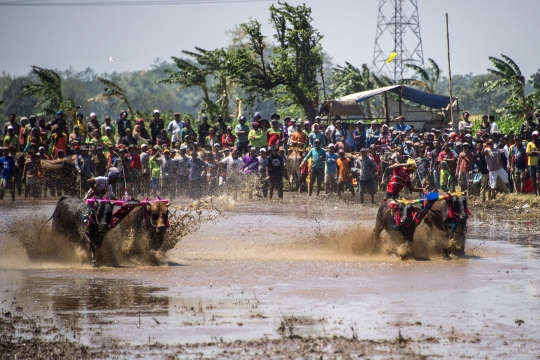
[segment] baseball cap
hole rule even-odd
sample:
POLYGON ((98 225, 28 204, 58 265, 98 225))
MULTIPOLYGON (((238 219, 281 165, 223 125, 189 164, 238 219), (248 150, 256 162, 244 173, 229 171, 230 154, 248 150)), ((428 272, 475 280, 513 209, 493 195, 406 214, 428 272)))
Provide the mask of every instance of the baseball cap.
POLYGON ((538 136, 539 134, 539 132, 537 131, 533 131, 532 133, 533 137, 534 135, 538 136))
MULTIPOLYGON (((333 145, 332 143, 328 145, 329 149, 331 147, 332 148, 336 147, 334 145, 334 143, 333 145)), ((318 140, 317 138, 316 140, 318 140)))
POLYGON ((256 112, 254 116, 255 117, 261 117, 261 114, 258 112, 256 112))
POLYGON ((258 122, 253 122, 252 125, 254 126, 258 126, 259 125, 258 122))
POLYGON ((321 142, 320 139, 316 139, 315 138, 314 143, 316 142, 320 143, 321 142))
POLYGON ((160 113, 159 110, 155 109, 153 112, 153 114, 157 114, 155 113, 159 114, 160 113))
MULTIPOLYGON (((104 129, 107 130, 112 130, 112 128, 108 126, 104 129)), ((127 129, 126 130, 127 132, 127 129)))
POLYGON ((246 117, 244 116, 240 116, 239 120, 244 121, 246 120, 246 117))
POLYGON ((14 129, 13 126, 10 125, 10 127, 9 125, 7 129, 9 130, 13 130, 14 129))
POLYGON ((94 113, 93 111, 90 115, 90 117, 95 117, 96 115, 95 111, 94 113))
POLYGON ((265 148, 261 148, 260 151, 261 152, 266 152, 266 149, 265 148))

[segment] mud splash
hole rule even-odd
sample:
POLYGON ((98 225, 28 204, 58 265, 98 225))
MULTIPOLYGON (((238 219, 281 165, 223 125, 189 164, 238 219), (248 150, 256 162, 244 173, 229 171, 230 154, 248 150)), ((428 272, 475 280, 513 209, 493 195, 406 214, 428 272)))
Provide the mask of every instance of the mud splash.
MULTIPOLYGON (((149 249, 148 240, 136 234, 122 234, 119 228, 114 229, 106 236, 101 248, 97 253, 98 263, 103 266, 168 265, 167 252, 174 248, 185 236, 197 232, 203 224, 214 221, 221 216, 221 212, 215 205, 212 198, 208 198, 183 205, 175 204, 169 205, 169 217, 170 227, 167 231, 162 247, 156 252, 149 249)), ((87 251, 78 244, 70 243, 63 238, 52 233, 48 216, 40 214, 32 217, 32 223, 38 225, 34 227, 28 227, 28 219, 21 216, 14 216, 8 223, 8 234, 10 241, 2 249, 1 257, 3 265, 31 265, 54 265, 58 266, 89 265, 89 259, 87 251)))

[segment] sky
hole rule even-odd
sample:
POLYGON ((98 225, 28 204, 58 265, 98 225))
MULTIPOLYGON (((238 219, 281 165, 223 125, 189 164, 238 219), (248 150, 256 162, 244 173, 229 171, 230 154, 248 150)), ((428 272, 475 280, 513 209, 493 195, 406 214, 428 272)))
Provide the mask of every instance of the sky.
MULTIPOLYGON (((190 50, 197 46, 208 50, 228 45, 226 31, 253 17, 263 23, 263 33, 271 38, 272 30, 268 24, 270 1, 255 0, 251 2, 229 3, 134 6, 78 7, 22 7, 0 6, 0 71, 15 75, 28 74, 31 65, 62 70, 70 68, 80 71, 90 67, 99 73, 146 70, 158 58, 169 61, 171 56, 182 57, 181 50, 190 50), (109 62, 111 56, 121 61, 109 62)), ((540 69, 540 28, 537 20, 540 9, 540 0, 417 0, 424 55, 424 59, 433 58, 443 70, 443 76, 448 74, 445 13, 449 15, 452 74, 486 73, 486 68, 493 68, 488 56, 507 55, 518 64, 526 78, 540 69)), ((323 34, 322 47, 333 59, 334 64, 343 64, 346 60, 356 66, 366 63, 372 68, 379 0, 288 0, 292 6, 304 3, 312 8, 313 25, 323 34)), ((389 43, 381 46, 390 50, 393 46, 389 43)), ((82 0, 54 0, 58 1, 85 2, 82 0)), ((10 0, 15 1, 38 1, 34 0, 10 0)))

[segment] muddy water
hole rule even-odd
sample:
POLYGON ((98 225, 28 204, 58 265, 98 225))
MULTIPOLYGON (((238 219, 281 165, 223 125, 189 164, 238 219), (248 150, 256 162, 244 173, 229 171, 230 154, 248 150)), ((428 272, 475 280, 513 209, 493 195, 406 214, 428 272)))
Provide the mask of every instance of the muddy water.
MULTIPOLYGON (((0 270, 0 307, 4 311, 19 306, 25 313, 54 318, 70 338, 94 346, 112 340, 134 344, 147 344, 157 341, 168 344, 198 343, 221 340, 252 340, 294 335, 305 337, 340 336, 379 340, 395 339, 400 333, 404 338, 424 339, 422 346, 432 354, 447 356, 506 356, 527 358, 540 354, 540 270, 536 221, 515 219, 501 221, 500 215, 475 216, 470 222, 465 259, 445 260, 428 246, 434 235, 419 229, 414 252, 422 255, 423 261, 402 261, 390 256, 367 257, 353 253, 350 248, 356 239, 365 239, 373 224, 376 209, 354 205, 338 208, 332 202, 313 202, 301 207, 289 201, 283 207, 259 201, 251 205, 231 203, 219 222, 204 224, 200 231, 185 238, 167 255, 169 266, 149 267, 138 266, 93 268, 80 262, 54 259, 30 261, 16 238, 4 235, 1 239, 0 270)), ((17 218, 35 215, 35 207, 23 203, 10 209, 9 214, 0 216, 1 226, 17 218)), ((40 212, 51 214, 54 205, 48 204, 37 207, 40 212)))

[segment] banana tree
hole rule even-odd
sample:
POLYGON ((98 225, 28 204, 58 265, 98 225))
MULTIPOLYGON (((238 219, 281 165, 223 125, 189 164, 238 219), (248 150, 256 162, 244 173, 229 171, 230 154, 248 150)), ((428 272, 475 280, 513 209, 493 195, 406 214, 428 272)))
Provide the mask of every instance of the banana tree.
POLYGON ((430 58, 427 60, 431 63, 431 68, 425 69, 421 67, 414 64, 405 64, 405 66, 415 71, 420 77, 420 79, 405 79, 401 80, 401 84, 407 84, 419 87, 430 93, 435 93, 440 76, 440 69, 436 62, 430 58))
POLYGON ((120 103, 124 103, 127 107, 129 111, 132 118, 134 118, 134 113, 129 102, 127 97, 123 89, 117 84, 110 80, 105 79, 98 76, 98 80, 105 85, 105 87, 102 94, 101 94, 96 98, 90 100, 108 99, 115 98, 119 99, 120 103))
POLYGON ((36 105, 36 107, 48 104, 45 108, 45 113, 55 113, 63 101, 62 88, 62 80, 59 74, 52 70, 43 68, 36 66, 32 66, 32 70, 31 73, 37 77, 40 83, 31 83, 24 86, 19 96, 21 97, 34 96, 40 99, 36 105))
POLYGON ((477 84, 487 93, 494 91, 500 88, 505 88, 508 92, 508 97, 506 103, 502 110, 506 110, 508 115, 515 115, 520 117, 533 110, 534 104, 540 100, 540 86, 536 86, 537 91, 526 96, 525 90, 526 80, 517 64, 512 59, 501 53, 502 60, 494 57, 488 57, 491 61, 496 69, 488 69, 488 72, 496 76, 499 79, 477 84))

